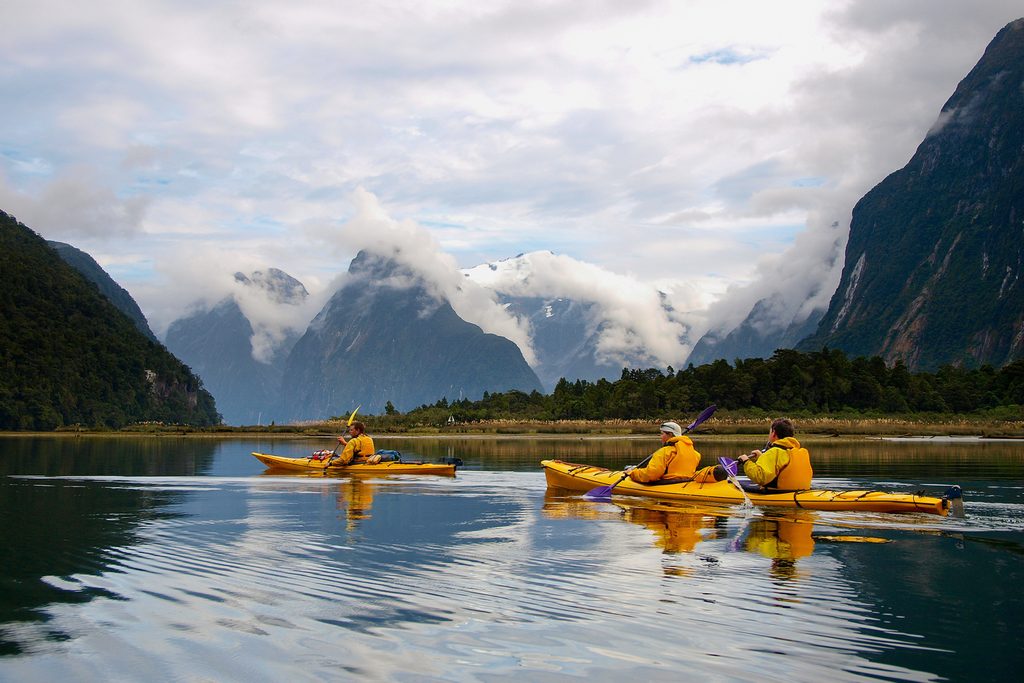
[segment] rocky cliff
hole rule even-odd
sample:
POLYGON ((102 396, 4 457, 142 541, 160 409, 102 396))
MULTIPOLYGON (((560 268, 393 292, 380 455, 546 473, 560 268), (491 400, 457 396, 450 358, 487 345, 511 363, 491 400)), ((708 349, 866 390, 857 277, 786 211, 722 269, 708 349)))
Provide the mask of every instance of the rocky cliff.
POLYGON ((901 359, 911 369, 933 369, 944 364, 975 366, 986 364, 1000 365, 1024 357, 1024 173, 1024 22, 1024 18, 1007 25, 991 42, 978 64, 960 83, 909 163, 874 187, 854 208, 843 274, 839 286, 815 333, 798 346, 808 351, 830 345, 856 355, 879 355, 891 363, 901 359))

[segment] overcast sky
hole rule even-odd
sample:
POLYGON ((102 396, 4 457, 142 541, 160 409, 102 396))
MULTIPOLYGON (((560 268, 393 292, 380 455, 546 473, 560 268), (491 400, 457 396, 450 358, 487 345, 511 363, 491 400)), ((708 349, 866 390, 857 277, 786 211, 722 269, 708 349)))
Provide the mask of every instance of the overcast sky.
MULTIPOLYGON (((358 232, 360 203, 370 202, 383 221, 429 236, 421 242, 461 268, 547 249, 584 269, 663 288, 704 327, 742 318, 754 298, 800 271, 830 284, 816 295, 826 301, 839 278, 833 258, 841 250, 852 206, 868 189, 908 161, 948 98, 1000 28, 1024 14, 1020 0, 705 1, 439 1, 249 0, 238 2, 171 0, 78 1, 6 0, 0 6, 0 207, 46 237, 72 243, 91 255, 136 298, 158 333, 195 298, 228 291, 232 273, 276 266, 300 280, 314 294, 326 291, 366 238, 358 232)), ((799 306, 813 288, 803 280, 783 297, 799 306)))

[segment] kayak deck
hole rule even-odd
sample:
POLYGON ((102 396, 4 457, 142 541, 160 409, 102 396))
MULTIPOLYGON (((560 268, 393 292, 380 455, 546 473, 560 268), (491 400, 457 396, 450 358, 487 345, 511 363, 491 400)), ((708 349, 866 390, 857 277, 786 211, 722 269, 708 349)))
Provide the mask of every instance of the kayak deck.
POLYGON ((326 466, 325 460, 315 460, 310 457, 290 457, 253 452, 252 455, 269 468, 274 470, 311 473, 320 472, 331 474, 413 474, 454 475, 458 465, 449 463, 433 463, 388 461, 375 464, 361 463, 344 466, 340 465, 326 466))
MULTIPOLYGON (((806 490, 763 493, 747 490, 747 495, 754 505, 834 511, 902 512, 919 512, 946 516, 950 508, 950 500, 946 498, 904 493, 895 493, 872 490, 843 490, 810 489, 806 490)), ((658 485, 640 484, 627 478, 614 487, 614 493, 680 501, 695 501, 719 504, 743 504, 744 495, 730 481, 712 482, 687 482, 658 485)), ((623 470, 614 471, 599 467, 556 460, 542 460, 548 487, 579 491, 585 491, 614 484, 623 476, 623 470)))

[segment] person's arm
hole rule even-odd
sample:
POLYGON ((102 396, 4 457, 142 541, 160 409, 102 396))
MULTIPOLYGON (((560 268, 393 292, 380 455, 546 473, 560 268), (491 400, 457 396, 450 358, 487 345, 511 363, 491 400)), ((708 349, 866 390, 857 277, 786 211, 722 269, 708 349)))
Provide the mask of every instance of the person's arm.
POLYGON ((777 458, 780 453, 785 453, 781 448, 771 448, 765 452, 755 451, 749 456, 743 456, 739 459, 743 466, 744 475, 759 485, 764 486, 774 480, 778 472, 777 458))
POLYGON ((667 470, 667 463, 665 455, 666 451, 671 450, 671 447, 663 447, 653 454, 647 466, 643 468, 636 468, 629 471, 629 477, 634 481, 640 483, 647 483, 656 481, 662 478, 667 470))
POLYGON ((355 457, 355 449, 358 439, 359 438, 353 438, 346 442, 345 448, 338 457, 342 465, 348 465, 352 463, 355 457))

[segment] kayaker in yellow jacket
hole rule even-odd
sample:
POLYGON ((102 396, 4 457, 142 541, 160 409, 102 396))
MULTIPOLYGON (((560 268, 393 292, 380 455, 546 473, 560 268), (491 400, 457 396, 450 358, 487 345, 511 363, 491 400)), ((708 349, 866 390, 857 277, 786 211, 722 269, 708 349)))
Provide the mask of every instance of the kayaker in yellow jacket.
POLYGON ((791 490, 802 490, 810 488, 813 473, 807 449, 803 448, 794 436, 794 430, 791 420, 780 418, 772 422, 767 445, 764 451, 755 450, 748 454, 741 455, 738 459, 742 466, 744 474, 752 481, 768 489, 791 490))
POLYGON ((351 436, 347 441, 343 435, 338 437, 339 443, 345 444, 344 451, 331 460, 332 464, 346 465, 363 462, 380 462, 380 456, 375 456, 376 450, 372 438, 365 434, 365 425, 359 421, 354 421, 348 427, 348 431, 351 436))
POLYGON ((702 455, 694 449, 690 438, 682 434, 682 428, 675 422, 664 422, 659 429, 663 447, 654 452, 645 467, 627 467, 625 471, 633 481, 640 483, 652 483, 660 481, 686 479, 692 478, 702 455))

